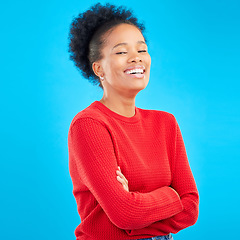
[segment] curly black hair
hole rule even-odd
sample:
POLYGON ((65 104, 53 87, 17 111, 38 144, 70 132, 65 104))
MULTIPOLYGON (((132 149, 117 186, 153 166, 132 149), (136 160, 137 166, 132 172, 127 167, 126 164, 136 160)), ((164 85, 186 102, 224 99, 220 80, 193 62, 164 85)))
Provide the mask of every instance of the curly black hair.
POLYGON ((103 5, 97 3, 85 12, 81 13, 73 19, 70 30, 69 39, 69 48, 70 58, 81 73, 86 78, 91 82, 96 85, 101 86, 100 82, 98 78, 94 73, 92 67, 92 63, 101 59, 101 50, 103 46, 104 42, 103 35, 111 29, 115 27, 120 24, 125 23, 130 24, 135 26, 143 33, 145 29, 143 23, 139 23, 136 17, 134 17, 131 11, 122 6, 118 7, 109 4, 103 5))

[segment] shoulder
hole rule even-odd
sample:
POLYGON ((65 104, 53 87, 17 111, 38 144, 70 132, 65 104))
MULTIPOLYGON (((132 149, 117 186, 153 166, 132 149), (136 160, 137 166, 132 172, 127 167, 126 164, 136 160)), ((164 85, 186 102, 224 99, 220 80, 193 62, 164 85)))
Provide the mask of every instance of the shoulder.
POLYGON ((163 123, 176 124, 176 120, 175 116, 171 113, 165 111, 157 110, 150 110, 138 108, 139 112, 141 115, 143 119, 150 120, 154 122, 159 122, 163 123))
POLYGON ((92 125, 93 124, 102 125, 100 124, 104 125, 104 116, 101 111, 97 108, 95 102, 92 103, 92 104, 75 115, 70 125, 70 130, 74 125, 78 124, 78 125, 82 123, 83 124, 88 124, 88 123, 92 125))

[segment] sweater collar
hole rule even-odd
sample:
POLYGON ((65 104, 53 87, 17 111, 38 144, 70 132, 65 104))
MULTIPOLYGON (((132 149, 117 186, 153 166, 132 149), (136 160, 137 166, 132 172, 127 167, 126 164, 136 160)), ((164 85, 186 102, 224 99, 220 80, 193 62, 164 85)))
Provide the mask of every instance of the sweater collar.
POLYGON ((99 101, 96 101, 91 104, 96 107, 100 110, 100 111, 109 116, 125 122, 133 123, 139 121, 140 119, 139 109, 136 106, 135 109, 135 115, 131 117, 127 117, 119 114, 113 111, 108 108, 103 104, 99 101))

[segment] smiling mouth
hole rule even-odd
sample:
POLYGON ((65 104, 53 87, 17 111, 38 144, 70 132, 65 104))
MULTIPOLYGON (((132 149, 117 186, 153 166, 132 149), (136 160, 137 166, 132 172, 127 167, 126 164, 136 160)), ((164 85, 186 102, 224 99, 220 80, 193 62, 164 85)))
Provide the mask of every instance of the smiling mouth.
POLYGON ((145 71, 145 66, 141 65, 134 65, 136 66, 131 66, 127 68, 124 72, 126 74, 133 77, 139 78, 143 78, 145 74, 144 75, 145 71))
POLYGON ((125 73, 128 74, 144 74, 145 73, 145 69, 141 69, 135 68, 137 69, 126 70, 125 73))

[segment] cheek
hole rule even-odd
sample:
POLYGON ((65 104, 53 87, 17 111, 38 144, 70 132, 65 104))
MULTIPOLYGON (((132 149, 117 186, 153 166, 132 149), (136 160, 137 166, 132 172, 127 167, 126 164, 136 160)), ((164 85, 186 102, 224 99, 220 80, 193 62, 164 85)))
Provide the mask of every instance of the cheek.
POLYGON ((120 58, 116 58, 114 55, 113 57, 107 58, 104 62, 104 70, 105 74, 110 75, 108 76, 114 75, 122 71, 123 67, 123 63, 118 59, 120 58))
POLYGON ((147 62, 150 68, 151 62, 151 57, 149 53, 147 57, 147 62))
POLYGON ((108 66, 109 68, 109 72, 110 70, 112 75, 121 74, 123 72, 123 68, 124 68, 122 63, 120 62, 122 61, 116 60, 112 59, 114 60, 110 63, 112 64, 108 66))
POLYGON ((103 66, 103 71, 105 76, 107 77, 111 77, 111 76, 113 73, 113 65, 114 65, 110 59, 105 59, 103 66))

